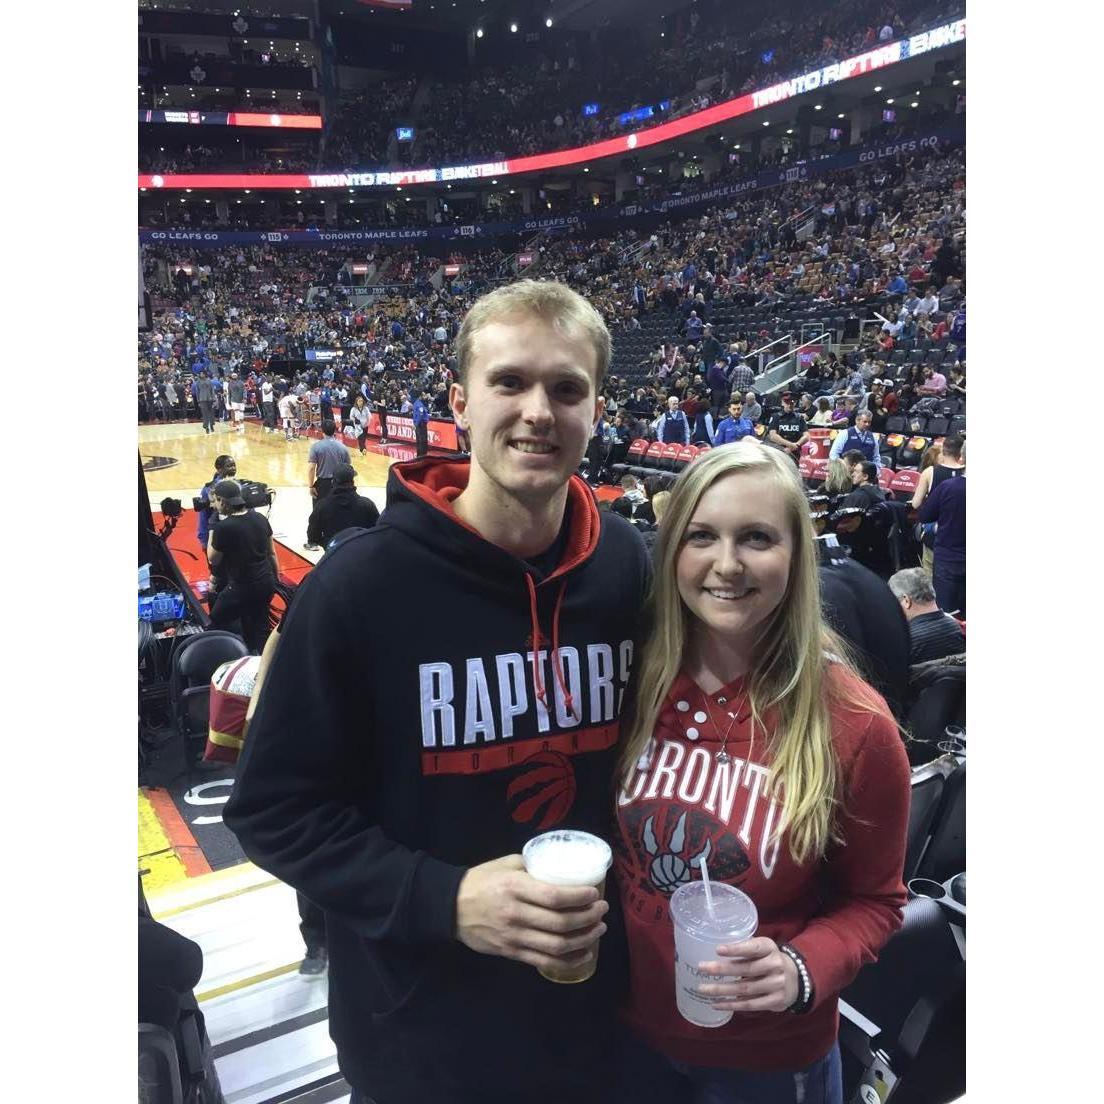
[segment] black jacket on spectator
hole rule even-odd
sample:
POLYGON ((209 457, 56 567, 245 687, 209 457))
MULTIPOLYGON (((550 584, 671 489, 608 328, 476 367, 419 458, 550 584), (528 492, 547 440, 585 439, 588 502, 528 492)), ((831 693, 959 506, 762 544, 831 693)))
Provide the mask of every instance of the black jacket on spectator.
POLYGON ((821 564, 819 571, 823 612, 827 621, 853 649, 863 675, 884 697, 896 717, 901 718, 907 701, 910 658, 910 637, 908 623, 900 604, 884 580, 861 564, 848 557, 821 564))
POLYGON ((353 527, 372 528, 380 518, 379 510, 371 500, 358 494, 354 485, 340 485, 334 487, 331 494, 317 502, 308 521, 308 542, 325 547, 334 536, 345 529, 353 527))

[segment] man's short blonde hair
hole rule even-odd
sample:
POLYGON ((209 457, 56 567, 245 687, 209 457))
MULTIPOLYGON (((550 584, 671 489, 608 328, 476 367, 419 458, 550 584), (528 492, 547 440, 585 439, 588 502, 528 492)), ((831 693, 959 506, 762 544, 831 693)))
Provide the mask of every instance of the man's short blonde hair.
POLYGON ((596 360, 596 389, 600 389, 611 359, 612 343, 609 331, 601 315, 585 298, 561 282, 527 279, 502 286, 478 299, 466 314, 455 343, 458 379, 462 386, 466 383, 472 358, 475 335, 484 327, 512 316, 523 315, 535 316, 571 336, 584 338, 594 349, 596 360))

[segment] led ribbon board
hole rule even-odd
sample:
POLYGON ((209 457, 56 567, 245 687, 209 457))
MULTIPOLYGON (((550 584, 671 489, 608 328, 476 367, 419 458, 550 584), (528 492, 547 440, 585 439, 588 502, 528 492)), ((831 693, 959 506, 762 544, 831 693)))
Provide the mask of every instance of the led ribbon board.
POLYGON ((809 92, 873 72, 931 51, 966 41, 966 22, 964 18, 911 37, 882 45, 849 59, 823 67, 667 123, 584 146, 571 149, 487 163, 412 170, 306 174, 139 174, 138 183, 141 188, 168 189, 198 188, 205 189, 322 189, 391 187, 492 178, 570 166, 649 147, 734 119, 809 92))
POLYGON ((269 112, 244 112, 138 109, 139 124, 167 124, 208 125, 322 130, 322 119, 320 115, 298 114, 284 114, 269 112))

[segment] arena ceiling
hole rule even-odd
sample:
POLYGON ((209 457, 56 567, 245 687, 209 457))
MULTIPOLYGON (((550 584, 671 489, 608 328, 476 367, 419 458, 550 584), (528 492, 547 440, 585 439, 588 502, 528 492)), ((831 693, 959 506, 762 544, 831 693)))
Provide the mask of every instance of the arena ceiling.
POLYGON ((689 6, 692 0, 414 0, 410 12, 396 15, 355 0, 322 0, 323 12, 357 20, 381 17, 405 19, 424 27, 434 24, 467 28, 498 22, 504 25, 516 20, 521 26, 550 18, 560 27, 583 30, 608 24, 639 23, 643 20, 656 19, 681 7, 689 6))

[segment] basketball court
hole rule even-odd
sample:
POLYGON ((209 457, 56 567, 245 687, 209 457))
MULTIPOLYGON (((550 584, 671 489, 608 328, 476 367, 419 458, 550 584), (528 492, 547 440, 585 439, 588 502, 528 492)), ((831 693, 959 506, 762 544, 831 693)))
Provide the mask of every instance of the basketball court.
MULTIPOLYGON (((168 767, 138 791, 138 859, 146 895, 154 916, 200 944, 204 950, 204 973, 195 993, 205 1016, 224 1093, 237 1104, 289 1098, 322 1102, 348 1100, 349 1090, 340 1077, 326 1019, 327 977, 303 978, 296 971, 304 952, 294 891, 248 862, 220 816, 233 782, 233 766, 220 764, 209 770, 188 770, 170 758, 168 767)), ((305 549, 306 527, 313 501, 306 486, 310 436, 291 441, 250 421, 240 434, 221 421, 209 435, 198 422, 139 425, 139 451, 156 526, 164 523, 159 504, 166 498, 179 499, 185 510, 166 544, 191 586, 207 581, 207 565, 198 541, 192 499, 213 476, 215 456, 226 453, 236 458, 239 477, 265 483, 277 493, 267 515, 273 530, 282 575, 298 584, 324 553, 305 549)), ((414 458, 413 446, 367 444, 367 454, 360 457, 354 442, 349 450, 360 492, 384 509, 387 473, 392 462, 414 458)))

